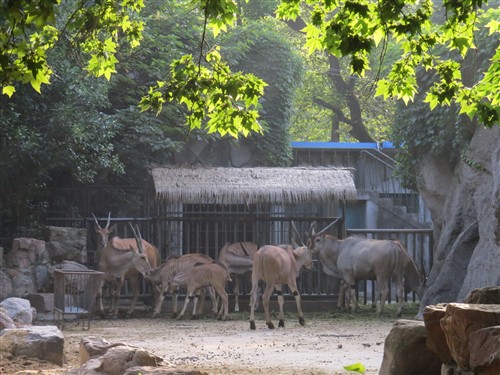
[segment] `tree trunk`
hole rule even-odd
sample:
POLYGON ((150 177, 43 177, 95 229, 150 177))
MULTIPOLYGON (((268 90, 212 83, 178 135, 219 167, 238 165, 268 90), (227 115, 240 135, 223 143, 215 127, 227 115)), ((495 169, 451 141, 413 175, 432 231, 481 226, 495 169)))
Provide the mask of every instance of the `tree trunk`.
MULTIPOLYGON (((344 80, 343 76, 339 73, 341 68, 339 59, 331 54, 328 54, 329 70, 327 74, 337 91, 343 95, 345 103, 349 111, 349 115, 345 115, 341 107, 334 103, 328 102, 318 97, 312 98, 314 103, 332 111, 338 122, 343 122, 351 126, 350 135, 360 142, 375 142, 366 129, 363 122, 361 107, 355 92, 355 84, 357 77, 353 76, 349 76, 347 80, 344 80)), ((307 24, 299 17, 294 21, 290 20, 286 21, 288 26, 296 32, 300 32, 307 24)), ((332 127, 331 134, 333 135, 335 130, 332 127)))

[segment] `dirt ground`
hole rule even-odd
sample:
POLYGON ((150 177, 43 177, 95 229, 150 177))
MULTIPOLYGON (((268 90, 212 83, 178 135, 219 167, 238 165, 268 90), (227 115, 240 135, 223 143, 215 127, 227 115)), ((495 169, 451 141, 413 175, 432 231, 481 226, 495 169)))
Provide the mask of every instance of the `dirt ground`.
MULTIPOLYGON (((295 313, 286 314, 285 328, 269 330, 265 324, 262 313, 256 314, 257 329, 253 331, 249 329, 248 313, 231 313, 229 321, 218 321, 208 317, 197 320, 176 320, 166 316, 154 320, 144 316, 128 319, 91 319, 89 330, 84 329, 74 321, 66 322, 63 331, 66 362, 62 368, 39 360, 0 355, 0 373, 8 375, 47 374, 76 374, 79 366, 79 343, 82 338, 90 336, 100 336, 113 343, 122 342, 147 349, 166 360, 180 370, 197 370, 211 374, 236 374, 247 375, 262 374, 285 375, 300 374, 331 375, 355 373, 344 370, 344 366, 360 362, 367 368, 366 375, 377 375, 383 358, 384 342, 396 319, 394 311, 390 309, 378 318, 371 308, 367 307, 355 314, 338 312, 305 314, 306 326, 300 326, 295 313)), ((416 307, 410 307, 401 318, 412 319, 415 315, 416 307)), ((48 326, 54 322, 37 322, 48 326)), ((277 326, 277 314, 273 314, 274 321, 277 326)))

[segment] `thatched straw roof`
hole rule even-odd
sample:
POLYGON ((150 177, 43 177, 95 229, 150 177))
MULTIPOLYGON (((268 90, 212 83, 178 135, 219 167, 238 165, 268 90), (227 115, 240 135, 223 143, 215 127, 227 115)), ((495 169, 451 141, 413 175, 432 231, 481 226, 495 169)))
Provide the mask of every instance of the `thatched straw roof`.
POLYGON ((214 168, 193 168, 169 167, 152 169, 152 176, 157 197, 171 202, 228 204, 247 203, 303 203, 344 199, 349 200, 356 200, 356 190, 351 171, 347 169, 325 168, 214 168))

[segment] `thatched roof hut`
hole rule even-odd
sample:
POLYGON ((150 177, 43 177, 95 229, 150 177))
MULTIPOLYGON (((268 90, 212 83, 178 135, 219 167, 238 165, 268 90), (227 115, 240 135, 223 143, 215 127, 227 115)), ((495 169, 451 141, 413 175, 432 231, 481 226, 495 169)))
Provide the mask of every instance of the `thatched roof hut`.
POLYGON ((338 168, 307 168, 303 167, 285 168, 228 168, 216 167, 210 168, 182 167, 153 168, 152 175, 157 199, 172 202, 193 203, 233 204, 246 203, 250 204, 259 203, 306 203, 322 201, 356 200, 356 191, 351 170, 338 168))

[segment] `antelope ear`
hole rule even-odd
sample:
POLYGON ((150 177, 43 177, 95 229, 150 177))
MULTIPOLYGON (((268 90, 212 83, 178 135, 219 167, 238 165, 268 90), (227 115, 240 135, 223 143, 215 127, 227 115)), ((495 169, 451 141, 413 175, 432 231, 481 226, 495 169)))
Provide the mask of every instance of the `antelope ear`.
POLYGON ((117 224, 116 223, 112 225, 109 229, 109 233, 111 233, 117 230, 116 229, 117 224))

